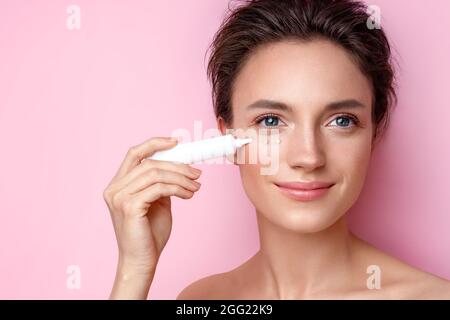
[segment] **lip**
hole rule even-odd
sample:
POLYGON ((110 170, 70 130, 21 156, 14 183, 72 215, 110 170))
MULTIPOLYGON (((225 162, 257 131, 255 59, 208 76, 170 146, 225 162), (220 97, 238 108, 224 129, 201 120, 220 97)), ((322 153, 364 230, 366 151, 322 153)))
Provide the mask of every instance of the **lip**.
POLYGON ((318 199, 326 194, 329 190, 335 183, 332 183, 315 181, 313 182, 286 182, 274 183, 280 190, 283 194, 292 199, 300 201, 310 201, 318 199))

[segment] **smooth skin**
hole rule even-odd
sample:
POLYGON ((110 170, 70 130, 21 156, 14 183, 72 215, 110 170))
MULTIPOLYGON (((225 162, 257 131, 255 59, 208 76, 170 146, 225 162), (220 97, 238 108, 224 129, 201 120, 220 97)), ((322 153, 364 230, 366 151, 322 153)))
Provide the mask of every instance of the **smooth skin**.
MULTIPOLYGON (((357 237, 348 230, 345 218, 346 213, 356 201, 363 187, 373 148, 374 125, 371 120, 372 90, 370 83, 344 49, 326 40, 317 39, 309 42, 280 42, 264 46, 255 51, 237 76, 232 95, 233 122, 230 128, 218 117, 217 126, 224 134, 227 129, 260 129, 275 125, 280 131, 279 169, 272 175, 261 175, 261 164, 238 164, 244 189, 255 208, 259 232, 260 248, 257 253, 235 269, 198 280, 183 289, 176 299, 450 299, 450 281, 417 269, 379 250, 357 237), (323 198, 307 202, 297 201, 287 197, 276 188, 275 181, 328 181, 336 183, 323 198), (262 98, 290 105, 290 111, 260 108, 248 110, 247 106, 262 98), (381 289, 367 289, 367 267, 377 265, 381 271, 381 289), (337 112, 324 109, 328 104, 349 99, 358 101, 365 107, 344 109, 337 112), (345 126, 338 125, 337 118, 347 114, 355 116, 360 122, 345 126), (276 114, 277 122, 254 121, 267 114, 276 114)), ((104 196, 111 213, 119 248, 119 263, 110 299, 146 299, 160 255, 170 235, 171 223, 170 196, 174 195, 184 199, 189 199, 198 188, 194 181, 199 173, 189 166, 152 161, 139 161, 156 151, 174 145, 164 139, 154 138, 130 149, 120 169, 105 191, 104 196)))
MULTIPOLYGON (((280 133, 279 171, 272 175, 260 175, 260 165, 239 164, 241 178, 245 192, 255 207, 260 239, 260 250, 242 265, 231 271, 207 277, 191 284, 178 295, 177 299, 407 299, 450 299, 450 282, 441 278, 414 268, 364 242, 349 231, 345 219, 345 214, 356 201, 363 187, 374 144, 373 135, 375 127, 371 120, 372 86, 345 49, 327 40, 318 38, 310 42, 286 41, 261 47, 254 53, 241 70, 236 80, 232 97, 233 119, 232 128, 277 128, 280 133), (306 202, 293 200, 283 195, 273 183, 284 181, 325 181, 336 183, 322 199, 306 202), (281 102, 290 107, 290 111, 266 108, 248 110, 248 106, 261 99, 281 102), (381 272, 381 289, 369 289, 367 267, 377 265, 381 272), (364 108, 347 108, 337 111, 327 111, 325 105, 348 100, 357 100, 364 108), (338 124, 337 118, 348 115, 355 116, 360 122, 348 121, 347 125, 338 124), (255 121, 269 114, 272 121, 255 121)), ((223 131, 228 128, 220 118, 217 126, 223 131)))

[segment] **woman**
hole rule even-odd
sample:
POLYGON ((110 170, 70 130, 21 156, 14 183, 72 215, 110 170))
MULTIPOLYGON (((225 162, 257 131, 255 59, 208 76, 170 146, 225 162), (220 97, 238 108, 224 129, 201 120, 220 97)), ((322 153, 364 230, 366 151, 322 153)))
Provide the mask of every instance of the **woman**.
MULTIPOLYGON (((358 238, 347 229, 345 215, 356 201, 363 187, 372 151, 381 134, 386 130, 391 109, 395 104, 394 75, 388 41, 382 29, 368 27, 372 22, 363 3, 347 0, 253 0, 235 8, 224 22, 214 38, 208 69, 213 88, 213 98, 218 127, 224 134, 227 129, 279 129, 279 166, 274 174, 261 175, 261 164, 238 164, 245 192, 255 207, 260 237, 260 251, 236 269, 199 280, 188 286, 178 295, 177 299, 395 299, 450 298, 450 286, 447 280, 416 269, 382 252, 358 238), (375 270, 379 287, 370 286, 368 270, 375 270), (309 188, 320 188, 315 191, 303 191, 309 188)), ((153 138, 130 149, 117 173, 105 190, 104 196, 111 213, 119 248, 119 261, 111 299, 146 299, 160 255, 169 237, 171 229, 170 195, 190 199, 201 185, 196 181, 202 172, 190 166, 160 161, 142 160, 156 151, 173 147, 177 142, 164 138, 153 138)))

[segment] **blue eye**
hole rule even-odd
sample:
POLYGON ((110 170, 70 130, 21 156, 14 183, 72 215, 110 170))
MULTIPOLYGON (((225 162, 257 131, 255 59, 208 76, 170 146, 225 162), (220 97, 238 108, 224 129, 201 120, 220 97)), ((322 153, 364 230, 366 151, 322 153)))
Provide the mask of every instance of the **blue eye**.
POLYGON ((353 122, 354 126, 358 124, 358 120, 355 118, 351 116, 338 116, 340 117, 336 117, 333 121, 337 121, 335 122, 339 125, 337 126, 345 129, 346 128, 350 128, 352 127, 348 126, 349 122, 353 122))
POLYGON ((268 127, 273 127, 278 126, 280 121, 281 121, 279 117, 275 115, 267 115, 260 117, 255 121, 257 125, 263 122, 264 122, 264 125, 268 127))
MULTIPOLYGON (((262 122, 265 127, 276 127, 280 125, 282 121, 279 116, 278 116, 274 114, 267 114, 256 118, 255 123, 259 125, 260 125, 262 122)), ((357 125, 358 125, 359 121, 356 117, 349 115, 341 115, 337 117, 331 122, 337 121, 336 122, 338 127, 345 129, 349 129, 357 125), (353 123, 353 125, 350 124, 353 123)))

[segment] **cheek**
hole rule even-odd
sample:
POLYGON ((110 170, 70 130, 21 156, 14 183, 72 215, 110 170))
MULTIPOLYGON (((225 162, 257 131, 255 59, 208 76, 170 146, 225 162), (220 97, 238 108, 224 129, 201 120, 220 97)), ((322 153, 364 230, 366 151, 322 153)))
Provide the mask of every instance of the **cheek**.
POLYGON ((253 164, 255 165, 243 164, 239 166, 242 183, 244 187, 245 190, 250 192, 250 191, 258 189, 261 185, 262 179, 263 178, 260 174, 259 165, 253 164))
POLYGON ((250 200, 257 210, 262 210, 269 207, 271 205, 270 201, 267 197, 267 194, 271 191, 267 190, 268 185, 266 176, 261 175, 260 169, 260 165, 255 164, 251 165, 246 164, 244 165, 239 165, 240 174, 243 188, 249 200, 250 200))
POLYGON ((356 201, 363 187, 370 162, 371 156, 371 146, 370 139, 358 139, 351 143, 336 145, 332 153, 333 157, 329 159, 332 169, 342 181, 344 196, 351 202, 356 201))

